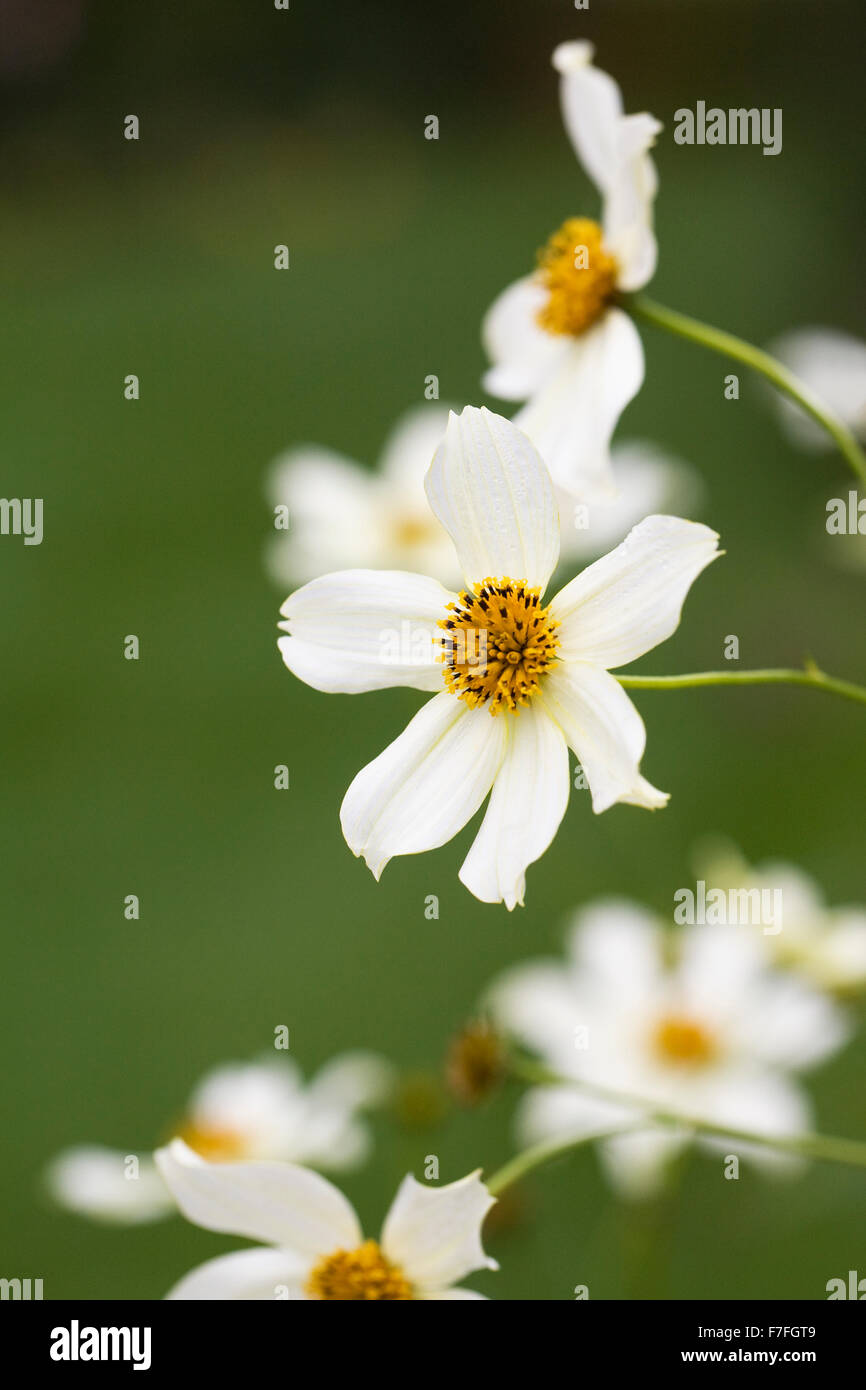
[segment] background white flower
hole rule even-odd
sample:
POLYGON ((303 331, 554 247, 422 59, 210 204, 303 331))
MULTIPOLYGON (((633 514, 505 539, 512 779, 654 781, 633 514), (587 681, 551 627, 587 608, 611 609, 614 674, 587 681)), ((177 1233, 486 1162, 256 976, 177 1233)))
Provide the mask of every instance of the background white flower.
MULTIPOLYGON (((642 1099, 688 1117, 775 1136, 803 1133, 810 1127, 811 1106, 794 1074, 825 1059, 845 1041, 848 1027, 836 1006, 823 994, 791 976, 769 970, 760 942, 751 928, 696 926, 668 934, 652 915, 628 901, 601 901, 576 914, 567 938, 566 961, 535 961, 513 968, 492 985, 487 1003, 499 1027, 539 1054, 555 1072, 642 1099), (668 964, 672 947, 678 952, 675 965, 668 964)), ((635 1197, 650 1195, 662 1184, 668 1164, 691 1141, 690 1131, 648 1125, 639 1108, 594 1098, 575 1087, 530 1087, 517 1114, 520 1142, 530 1143, 556 1136, 592 1136, 623 1130, 599 1143, 604 1170, 620 1192, 635 1197)), ((777 1171, 792 1167, 794 1160, 741 1141, 702 1138, 701 1145, 743 1157, 777 1171)))
MULTIPOLYGON (((259 1062, 224 1065, 207 1074, 192 1093, 186 1112, 169 1131, 181 1135, 192 1149, 215 1162, 246 1158, 281 1158, 339 1171, 360 1165, 370 1152, 370 1134, 360 1112, 385 1100, 391 1085, 391 1066, 374 1054, 353 1051, 332 1059, 307 1084, 293 1059, 267 1058, 259 1062)), ((175 1207, 149 1154, 138 1155, 137 1177, 127 1177, 129 1152, 88 1145, 65 1150, 50 1163, 46 1176, 50 1192, 58 1203, 91 1218, 114 1223, 144 1223, 172 1213, 175 1207)))
POLYGON ((477 1300, 485 1296, 456 1286, 469 1272, 499 1266, 483 1252, 480 1227, 494 1200, 476 1172, 440 1188, 423 1186, 409 1174, 403 1181, 387 1215, 379 1241, 365 1240, 356 1213, 342 1193, 319 1174, 293 1164, 250 1162, 216 1166, 203 1161, 179 1140, 156 1153, 157 1164, 180 1209, 191 1221, 210 1230, 247 1237, 271 1247, 238 1252, 206 1262, 186 1276, 167 1296, 175 1300, 258 1300, 273 1299, 346 1301, 477 1300))
POLYGON ((658 179, 649 151, 661 126, 650 114, 624 115, 620 89, 609 75, 592 66, 593 46, 585 41, 559 45, 552 59, 561 76, 561 99, 564 122, 577 156, 602 195, 602 226, 582 217, 567 221, 541 254, 539 270, 510 285, 489 309, 481 331, 492 365, 484 379, 485 390, 503 399, 527 401, 514 422, 533 439, 549 466, 557 484, 582 501, 614 492, 608 447, 619 416, 643 383, 644 361, 641 339, 629 315, 615 303, 619 294, 639 290, 654 274, 657 256, 652 214, 658 179))
MULTIPOLYGON (((799 378, 862 440, 866 440, 866 342, 837 329, 815 326, 792 331, 778 338, 768 349, 799 378)), ((773 392, 783 427, 791 440, 800 446, 818 451, 831 451, 835 446, 827 432, 808 416, 795 403, 779 393, 773 392)))
MULTIPOLYGON (((274 533, 266 548, 267 569, 276 584, 301 584, 324 572, 353 568, 410 570, 431 575, 450 588, 460 583, 460 571, 452 541, 431 511, 424 487, 425 476, 447 427, 449 408, 434 404, 407 411, 390 434, 379 466, 374 472, 342 456, 312 445, 290 450, 275 461, 268 475, 267 493, 270 504, 288 506, 291 529, 274 533)), ((564 566, 596 557, 620 541, 642 518, 661 511, 694 512, 702 493, 697 473, 688 465, 646 440, 621 441, 611 449, 616 496, 599 496, 589 505, 562 490, 558 497, 562 527, 560 558, 564 566)))
POLYGON ((481 901, 522 904, 526 870, 548 847, 566 810, 570 787, 568 747, 579 756, 597 814, 619 801, 656 809, 668 800, 639 773, 646 735, 639 714, 609 669, 624 666, 672 635, 693 579, 717 556, 717 535, 702 525, 664 516, 648 517, 616 549, 587 568, 544 606, 541 598, 560 557, 560 523, 550 474, 532 444, 514 425, 486 410, 469 407, 452 417, 425 484, 431 508, 453 539, 468 588, 451 594, 434 579, 409 573, 356 570, 323 576, 298 590, 283 604, 279 647, 285 664, 295 675, 324 692, 354 693, 403 685, 435 693, 397 739, 355 777, 340 808, 344 836, 354 853, 364 858, 377 879, 392 856, 426 851, 446 843, 472 818, 490 792, 488 809, 460 873, 461 880, 481 901))
POLYGON ((703 487, 697 472, 688 464, 651 442, 644 440, 624 440, 614 444, 611 451, 611 461, 616 493, 614 497, 601 496, 589 504, 581 502, 562 489, 558 494, 561 522, 561 563, 566 569, 575 563, 595 558, 623 540, 627 533, 643 518, 661 512, 692 515, 700 508, 703 497, 703 487))
POLYGON ((314 444, 289 450, 274 462, 268 476, 267 493, 271 506, 286 505, 291 520, 288 532, 276 532, 268 543, 266 555, 269 573, 280 584, 302 583, 320 573, 342 568, 417 569, 450 584, 460 581, 451 540, 430 511, 423 488, 424 476, 446 429, 449 407, 433 402, 404 413, 389 436, 376 471, 314 444))
POLYGON ((780 965, 797 970, 822 988, 837 992, 853 992, 866 988, 866 908, 857 904, 829 908, 817 881, 797 866, 779 861, 767 861, 752 867, 734 845, 718 844, 704 846, 698 855, 697 869, 708 887, 735 888, 749 892, 778 893, 781 906, 781 931, 765 933, 760 925, 755 928, 768 951, 780 965))

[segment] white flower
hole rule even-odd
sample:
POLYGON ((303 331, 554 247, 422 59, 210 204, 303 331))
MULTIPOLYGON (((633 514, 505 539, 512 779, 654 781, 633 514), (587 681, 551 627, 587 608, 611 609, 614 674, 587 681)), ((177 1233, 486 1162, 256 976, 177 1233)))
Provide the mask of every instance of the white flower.
MULTIPOLYGON (((862 440, 866 440, 866 342, 833 328, 814 327, 797 330, 781 336, 768 350, 791 370, 836 415, 862 440)), ((835 445, 827 432, 808 416, 792 400, 774 392, 783 426, 794 443, 817 450, 830 450, 835 445)))
POLYGON ((550 844, 565 811, 569 793, 568 746, 581 760, 597 814, 620 801, 655 809, 668 799, 639 774, 646 736, 642 720, 610 670, 629 663, 668 637, 678 625, 682 603, 693 580, 717 554, 715 533, 701 525, 662 515, 645 519, 618 548, 583 571, 545 607, 541 597, 560 556, 559 522, 551 478, 533 446, 515 426, 488 411, 469 408, 452 417, 425 484, 431 507, 453 539, 468 587, 458 596, 433 579, 405 572, 345 571, 312 581, 285 600, 279 645, 284 662, 295 675, 321 691, 353 693, 402 685, 435 693, 390 746, 355 777, 340 809, 343 834, 355 855, 363 856, 377 880, 391 856, 427 851, 450 841, 491 794, 487 811, 459 877, 484 902, 523 903, 526 869, 550 844))
POLYGON ((270 472, 267 491, 271 504, 288 508, 289 530, 275 534, 267 549, 268 569, 277 583, 300 584, 324 571, 353 567, 420 570, 448 583, 460 582, 452 544, 427 505, 422 481, 447 425, 448 407, 436 404, 410 410, 398 422, 388 439, 378 469, 374 472, 347 458, 314 445, 293 449, 276 460, 270 472))
POLYGON ((734 888, 751 895, 761 893, 780 904, 780 930, 767 931, 762 925, 754 928, 778 964, 796 970, 821 988, 842 993, 866 988, 866 907, 852 905, 829 908, 816 881, 795 865, 770 860, 753 868, 732 845, 705 852, 699 871, 710 888, 734 888))
MULTIPOLYGON (((689 1118, 773 1136, 807 1132, 811 1113, 807 1098, 792 1074, 824 1059, 842 1044, 847 1032, 842 1016, 827 997, 792 977, 768 970, 760 941, 749 928, 696 926, 671 935, 647 912, 627 901, 600 901, 576 915, 567 943, 567 962, 535 962, 516 967, 493 985, 488 1004, 499 1026, 541 1055, 554 1072, 626 1095, 689 1118), (675 965, 667 964, 674 942, 679 950, 675 965)), ((648 1125, 640 1108, 599 1099, 572 1086, 531 1087, 524 1097, 518 1118, 521 1141, 532 1143, 555 1136, 598 1136, 621 1130, 600 1143, 606 1173, 618 1189, 630 1196, 650 1195, 663 1181, 667 1165, 690 1141, 690 1130, 648 1125)), ((791 1158, 733 1139, 702 1139, 703 1145, 780 1169, 793 1166, 791 1158)))
MULTIPOLYGON (((185 1115, 168 1132, 180 1135, 198 1153, 216 1162, 255 1157, 289 1159, 336 1170, 355 1167, 365 1159, 370 1149, 370 1131, 359 1117, 362 1110, 383 1100, 390 1085, 390 1069, 382 1058, 356 1051, 333 1058, 305 1085, 298 1066, 290 1059, 269 1058, 257 1063, 224 1065, 207 1074, 193 1092, 185 1115)), ((94 1219, 120 1223, 144 1223, 172 1213, 175 1207, 150 1157, 96 1146, 79 1146, 57 1155, 47 1172, 48 1187, 57 1203, 94 1219)))
POLYGON ((175 1300, 264 1300, 268 1299, 365 1301, 450 1300, 482 1299, 483 1295, 454 1286, 473 1270, 499 1267, 482 1249, 481 1225, 494 1200, 476 1172, 440 1188, 425 1187, 409 1175, 404 1179, 386 1217, 379 1241, 365 1240, 355 1211, 341 1192, 319 1174, 297 1165, 258 1161, 215 1166, 202 1160, 178 1139, 155 1155, 161 1172, 178 1205, 190 1221, 211 1230, 261 1241, 268 1247, 242 1251, 208 1261, 187 1275, 167 1296, 175 1300))
POLYGON ((617 492, 614 498, 599 498, 591 504, 577 501, 562 489, 558 494, 562 526, 560 558, 564 565, 595 558, 622 540, 631 528, 648 515, 673 509, 686 513, 692 512, 700 505, 703 490, 696 472, 685 463, 648 441, 630 440, 615 444, 611 451, 612 470, 617 492))
POLYGON ((552 59, 561 76, 561 99, 565 125, 577 155, 602 196, 602 226, 584 217, 566 221, 541 254, 538 271, 513 283, 493 304, 483 324, 483 339, 493 365, 484 378, 485 388, 502 399, 527 401, 514 420, 534 441, 550 467, 556 483, 582 501, 613 490, 608 445, 621 412, 639 390, 645 372, 641 339, 630 317, 616 302, 619 295, 641 289, 654 273, 658 253, 651 219, 658 180, 649 151, 661 126, 648 114, 624 115, 620 90, 611 77, 592 66, 593 45, 578 41, 558 46, 552 59))

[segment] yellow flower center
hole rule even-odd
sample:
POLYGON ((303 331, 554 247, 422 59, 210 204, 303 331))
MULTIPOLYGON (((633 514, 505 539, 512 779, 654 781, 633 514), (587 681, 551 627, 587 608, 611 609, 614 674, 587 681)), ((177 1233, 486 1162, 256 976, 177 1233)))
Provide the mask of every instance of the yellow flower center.
POLYGON ((412 1289, 399 1267, 387 1260, 376 1241, 368 1240, 354 1251, 339 1250, 321 1259, 311 1271, 306 1290, 313 1299, 353 1301, 387 1300, 394 1301, 407 1301, 413 1298, 412 1289))
POLYGON ((700 1023, 686 1016, 670 1015, 661 1019, 654 1030, 653 1042, 656 1053, 664 1062, 692 1066, 706 1065, 715 1058, 717 1051, 716 1043, 709 1031, 700 1023))
POLYGON ((189 1147, 202 1157, 211 1162, 229 1162, 247 1156, 247 1144, 245 1138, 237 1132, 196 1123, 191 1119, 175 1132, 189 1147))
POLYGON ((538 313, 538 321, 542 328, 553 334, 580 335, 595 323, 616 293, 618 268, 616 260, 603 249, 601 228, 591 219, 571 218, 564 223, 539 253, 539 263, 541 278, 549 293, 548 301, 538 313))
POLYGON ((428 543, 442 534, 441 529, 433 518, 415 517, 407 514, 396 519, 392 527, 392 533, 395 543, 400 547, 410 548, 428 543))
POLYGON ((540 684, 542 676, 553 666, 558 645, 555 623, 540 602, 540 588, 528 589, 525 582, 506 578, 489 578, 460 593, 457 601, 448 605, 449 616, 437 624, 444 630, 441 658, 445 666, 445 684, 451 692, 474 708, 488 701, 491 715, 496 715, 503 707, 514 712, 531 701, 540 684))

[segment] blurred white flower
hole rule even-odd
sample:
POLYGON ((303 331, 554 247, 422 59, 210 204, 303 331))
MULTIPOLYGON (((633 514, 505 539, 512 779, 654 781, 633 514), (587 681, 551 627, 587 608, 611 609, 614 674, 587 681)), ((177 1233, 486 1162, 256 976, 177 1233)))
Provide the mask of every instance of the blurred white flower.
POLYGON ((750 893, 778 893, 781 906, 781 931, 767 932, 756 926, 766 947, 778 964, 796 970, 821 988, 842 993, 852 992, 866 988, 866 907, 851 905, 829 908, 817 882, 795 865, 772 860, 752 867, 733 845, 706 846, 699 854, 697 869, 709 887, 732 887, 750 893))
POLYGON ((341 807, 342 831, 352 851, 365 859, 377 880, 392 856, 431 850, 449 841, 490 797, 487 812, 460 872, 460 880, 483 902, 523 903, 526 868, 546 851, 566 810, 570 786, 568 747, 580 758, 597 814, 619 801, 657 809, 669 799, 639 774, 646 734, 639 714, 609 669, 624 666, 672 635, 693 579, 718 555, 716 534, 703 525, 663 516, 647 517, 616 549, 587 568, 542 607, 542 595, 560 557, 560 522, 550 475, 532 444, 514 425, 488 411, 469 407, 452 417, 425 482, 430 507, 453 539, 468 588, 455 595, 432 578, 406 572, 344 571, 314 580, 291 595, 283 605, 279 646, 286 667, 321 692, 354 693, 403 685, 435 693, 393 743, 354 778, 341 807))
POLYGON ((266 1247, 242 1251, 208 1261, 191 1272, 166 1297, 175 1300, 262 1300, 425 1301, 481 1299, 485 1296, 454 1285, 474 1270, 498 1267, 483 1251, 480 1232, 484 1217, 495 1201, 476 1173, 440 1188, 425 1187, 409 1175, 404 1179, 386 1217, 379 1241, 365 1240, 356 1213, 342 1193, 319 1174, 295 1165, 259 1161, 215 1166, 205 1162, 178 1139, 155 1155, 160 1171, 178 1206, 188 1219, 203 1228, 263 1242, 266 1247))
POLYGON ((593 46, 585 41, 559 45, 552 59, 561 76, 561 103, 566 128, 578 158, 602 196, 602 224, 580 217, 567 220, 540 254, 538 270, 510 285, 493 304, 483 323, 483 339, 492 364, 484 379, 485 389, 500 398, 527 402, 514 421, 533 440, 547 462, 557 485, 579 500, 592 500, 614 491, 608 446, 620 415, 641 386, 645 369, 639 333, 628 314, 616 304, 620 294, 641 289, 654 274, 658 253, 653 228, 653 204, 657 188, 656 170, 648 152, 662 126, 649 114, 624 115, 620 90, 612 77, 592 66, 593 46))
MULTIPOLYGON (((197 1153, 215 1162, 257 1158, 296 1160, 319 1167, 337 1170, 359 1166, 370 1150, 370 1134, 359 1113, 385 1100, 391 1081, 391 1071, 386 1061, 370 1053, 356 1052, 337 1056, 305 1084, 299 1068, 291 1059, 267 1058, 259 1062, 224 1065, 207 1074, 193 1092, 185 1115, 169 1132, 182 1137, 197 1153)), ((137 1155, 96 1146, 79 1146, 60 1153, 49 1166, 46 1179, 52 1196, 61 1205, 93 1219, 116 1223, 143 1223, 170 1214, 175 1208, 150 1155, 137 1155)))
POLYGON ((267 547, 266 558, 270 574, 279 584, 298 584, 336 568, 415 569, 452 584, 460 581, 452 541, 429 509, 423 487, 424 476, 447 427, 449 408, 438 403, 414 408, 401 418, 390 435, 376 472, 331 451, 312 445, 290 450, 275 461, 268 474, 267 493, 270 504, 288 508, 289 530, 276 532, 267 547))
MULTIPOLYGON (((866 342, 836 329, 815 326, 796 330, 781 336, 767 349, 798 377, 862 440, 866 440, 866 342)), ((792 401, 778 393, 773 393, 784 429, 793 442, 805 448, 827 451, 835 447, 830 435, 792 401)))
MULTIPOLYGON (((792 1136, 809 1130, 812 1107, 793 1073, 822 1061, 845 1042, 848 1027, 836 1006, 823 994, 793 977, 770 970, 759 939, 750 928, 695 926, 670 934, 645 910, 625 900, 597 902, 576 915, 567 942, 567 960, 530 962, 509 971, 492 986, 487 1003, 498 1026, 540 1055, 555 1073, 602 1087, 692 1119, 773 1136, 792 1136)), ((573 1086, 530 1087, 517 1114, 521 1141, 531 1143, 554 1137, 612 1135, 599 1141, 603 1166, 610 1180, 625 1196, 650 1196, 663 1184, 668 1165, 694 1137, 685 1122, 682 1129, 649 1124, 641 1107, 602 1100, 573 1086)), ((701 1145, 783 1171, 797 1165, 793 1158, 733 1139, 700 1137, 701 1145)))
MULTIPOLYGON (((396 569, 428 574, 451 588, 460 583, 460 570, 452 541, 431 511, 424 488, 424 478, 447 427, 449 409, 435 404, 406 412, 390 436, 376 472, 314 445, 291 450, 276 460, 269 473, 266 492, 272 505, 288 508, 289 530, 277 532, 267 545, 267 569, 276 584, 302 584, 324 572, 354 568, 396 569)), ((696 472, 648 441, 623 441, 611 450, 616 497, 597 497, 591 504, 578 501, 565 491, 558 492, 562 529, 560 558, 564 565, 597 557, 617 543, 643 518, 660 511, 693 512, 702 493, 696 472)))
POLYGON ((624 539, 628 532, 643 518, 659 512, 673 512, 680 515, 692 515, 702 505, 703 489, 699 476, 689 465, 650 442, 641 440, 625 440, 614 445, 611 452, 613 475, 617 490, 614 498, 599 498, 591 504, 579 502, 561 489, 558 494, 562 528, 560 561, 565 566, 597 557, 624 539))

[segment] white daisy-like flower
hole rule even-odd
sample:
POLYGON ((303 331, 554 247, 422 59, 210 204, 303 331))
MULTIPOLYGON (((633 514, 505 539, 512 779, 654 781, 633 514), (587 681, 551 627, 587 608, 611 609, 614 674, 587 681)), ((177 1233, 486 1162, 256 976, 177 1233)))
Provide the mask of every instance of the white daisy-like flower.
POLYGON ((718 555, 716 533, 699 524, 659 515, 642 521, 620 546, 579 574, 547 604, 542 597, 560 552, 560 526, 551 477, 533 445, 514 425, 488 411, 467 407, 460 416, 452 416, 425 483, 431 508, 455 544, 467 588, 455 595, 432 578, 406 572, 347 571, 318 578, 291 595, 282 607, 280 650, 288 669, 318 691, 352 693, 402 685, 435 693, 393 743, 354 778, 341 807, 342 831, 353 853, 364 858, 377 880, 391 857, 431 850, 449 841, 491 796, 484 819, 459 874, 463 884, 483 902, 523 903, 526 870, 548 847, 566 810, 570 786, 568 747, 582 763, 597 814, 619 801, 654 809, 668 800, 639 773, 646 735, 639 715, 610 669, 628 664, 672 634, 692 580, 718 555))
POLYGON ((649 281, 656 267, 657 247, 653 229, 653 206, 658 180, 649 152, 661 127, 651 114, 624 115, 620 89, 612 78, 592 65, 593 47, 589 42, 569 42, 556 48, 552 61, 561 75, 561 103, 566 128, 578 158, 602 195, 602 224, 577 216, 566 221, 540 253, 538 270, 509 286, 492 305, 483 324, 483 339, 492 364, 484 379, 485 389, 500 398, 527 402, 514 419, 537 445, 559 485, 582 501, 614 491, 608 447, 619 416, 643 383, 644 359, 640 335, 628 314, 617 303, 620 294, 637 291, 649 281))
MULTIPOLYGON (((216 1162, 256 1158, 288 1159, 336 1171, 356 1167, 368 1156, 371 1139, 360 1113, 384 1100, 391 1085, 391 1069, 382 1057, 355 1051, 332 1059, 305 1085, 300 1069, 291 1059, 267 1058, 260 1062, 223 1065, 207 1074, 193 1092, 184 1116, 169 1129, 203 1157, 216 1162)), ((59 1204, 90 1218, 119 1224, 148 1222, 173 1213, 174 1205, 149 1154, 139 1155, 91 1145, 74 1147, 59 1154, 47 1168, 48 1190, 59 1204)))
MULTIPOLYGON (((802 1134, 810 1128, 811 1106, 794 1074, 825 1059, 847 1039, 847 1023, 831 1000, 798 979, 769 969, 759 940, 751 930, 738 927, 689 926, 673 936, 647 911, 625 900, 599 901, 577 914, 567 940, 567 961, 531 962, 510 970, 492 986, 487 1006, 502 1029, 539 1054, 556 1073, 628 1096, 691 1119, 776 1137, 802 1134)), ((649 1196, 663 1184, 667 1167, 693 1138, 686 1124, 681 1128, 648 1124, 644 1107, 613 1103, 572 1086, 531 1086, 517 1114, 520 1139, 528 1144, 555 1137, 612 1135, 599 1142, 603 1166, 616 1188, 629 1197, 649 1196)), ((795 1166, 795 1159, 738 1140, 703 1137, 700 1144, 780 1171, 795 1166)))
POLYGON ((379 1241, 364 1238, 356 1212, 342 1193, 319 1174, 297 1165, 262 1161, 215 1165, 206 1162, 178 1140, 155 1154, 159 1169, 178 1206, 190 1221, 209 1230, 246 1237, 267 1247, 237 1252, 208 1261, 191 1272, 167 1296, 174 1300, 296 1300, 387 1301, 478 1300, 485 1296, 455 1285, 474 1270, 499 1268, 482 1250, 481 1225, 494 1200, 476 1172, 439 1188, 425 1186, 407 1174, 386 1216, 379 1241))
POLYGON ((817 882, 798 866, 780 861, 768 861, 753 867, 733 845, 705 848, 699 860, 698 869, 709 890, 713 888, 734 889, 757 901, 779 902, 781 919, 769 931, 762 925, 754 927, 777 964, 800 972, 821 988, 840 993, 856 992, 866 987, 866 906, 846 905, 830 908, 817 882))
MULTIPOLYGON (((795 330, 782 336, 770 345, 769 351, 793 372, 860 439, 866 441, 866 342, 836 329, 816 326, 795 330)), ((778 393, 774 393, 782 424, 791 441, 803 447, 823 452, 835 446, 828 433, 790 399, 778 393)))
POLYGON ((566 566, 597 557, 621 541, 640 520, 659 511, 693 512, 701 503, 703 490, 699 477, 689 465, 649 441, 639 440, 624 440, 612 446, 611 457, 616 497, 600 497, 591 503, 578 502, 564 490, 558 490, 557 498, 561 517, 561 563, 566 566))
POLYGON ((273 506, 287 509, 289 530, 277 532, 268 545, 266 558, 270 575, 280 584, 298 584, 329 570, 353 567, 384 569, 416 569, 448 583, 460 582, 453 546, 427 505, 422 481, 447 425, 449 407, 435 403, 410 410, 398 422, 388 438, 376 472, 348 458, 315 445, 292 449, 276 460, 269 473, 266 493, 273 506))

